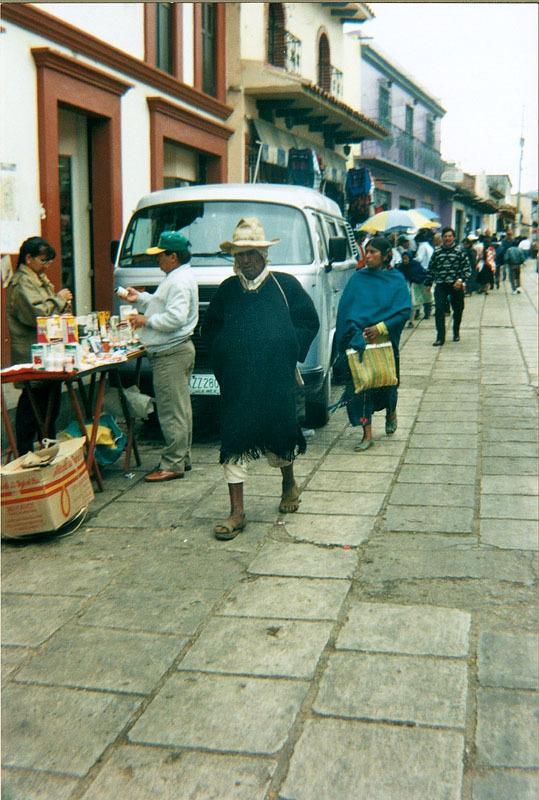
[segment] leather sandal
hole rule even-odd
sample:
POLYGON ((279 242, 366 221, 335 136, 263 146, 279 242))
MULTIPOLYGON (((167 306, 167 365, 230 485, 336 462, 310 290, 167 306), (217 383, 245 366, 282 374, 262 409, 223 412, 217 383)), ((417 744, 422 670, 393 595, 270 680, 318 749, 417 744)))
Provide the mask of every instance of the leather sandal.
POLYGON ((354 449, 355 452, 362 452, 367 450, 374 446, 374 441, 372 440, 364 440, 358 444, 354 449))
POLYGON ((225 521, 214 526, 213 531, 216 539, 223 540, 230 540, 236 537, 246 526, 245 514, 243 514, 241 523, 236 524, 232 521, 232 517, 230 517, 225 521))

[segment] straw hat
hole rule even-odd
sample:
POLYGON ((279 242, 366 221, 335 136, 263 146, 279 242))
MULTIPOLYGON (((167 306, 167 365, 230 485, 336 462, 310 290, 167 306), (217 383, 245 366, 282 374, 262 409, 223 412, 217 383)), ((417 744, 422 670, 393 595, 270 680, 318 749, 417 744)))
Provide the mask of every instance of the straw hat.
POLYGON ((225 241, 220 244, 220 248, 226 252, 231 252, 232 248, 242 248, 249 249, 267 247, 279 242, 279 238, 268 241, 265 236, 264 230, 258 219, 254 218, 242 218, 237 224, 232 237, 232 241, 225 241))

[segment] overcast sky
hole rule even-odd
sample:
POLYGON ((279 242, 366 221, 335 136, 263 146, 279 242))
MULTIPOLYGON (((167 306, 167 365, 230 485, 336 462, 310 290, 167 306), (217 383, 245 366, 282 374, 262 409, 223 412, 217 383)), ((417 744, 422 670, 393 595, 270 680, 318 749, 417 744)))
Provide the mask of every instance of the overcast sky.
MULTIPOLYGON (((522 165, 521 192, 538 189, 538 125, 537 112, 538 90, 538 5, 534 3, 438 3, 375 3, 368 3, 376 18, 361 25, 361 35, 374 37, 368 42, 440 101, 447 112, 442 122, 442 155, 445 160, 458 162, 465 171, 476 174, 484 169, 487 174, 509 174, 515 194, 518 188, 521 126, 524 109, 524 153, 522 165)), ((365 114, 374 116, 373 110, 363 109, 365 114)))

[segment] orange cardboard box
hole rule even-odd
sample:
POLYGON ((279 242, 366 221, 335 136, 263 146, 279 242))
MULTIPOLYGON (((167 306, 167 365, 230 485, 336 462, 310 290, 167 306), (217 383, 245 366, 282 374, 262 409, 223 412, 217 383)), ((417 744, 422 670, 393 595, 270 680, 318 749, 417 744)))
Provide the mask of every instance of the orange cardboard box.
POLYGON ((9 538, 19 538, 32 534, 56 530, 71 519, 94 498, 94 493, 83 456, 84 438, 80 437, 60 443, 59 453, 48 466, 25 469, 21 466, 24 456, 19 458, 0 468, 1 488, 1 511, 2 535, 9 538))

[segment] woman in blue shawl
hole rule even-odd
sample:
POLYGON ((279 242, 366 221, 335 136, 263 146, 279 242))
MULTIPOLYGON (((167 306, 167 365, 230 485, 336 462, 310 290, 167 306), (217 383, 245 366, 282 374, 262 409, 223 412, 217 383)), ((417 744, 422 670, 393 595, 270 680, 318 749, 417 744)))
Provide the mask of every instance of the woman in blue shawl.
MULTIPOLYGON (((355 272, 344 289, 338 308, 336 328, 336 343, 338 356, 346 359, 345 352, 348 347, 358 351, 361 358, 367 344, 391 341, 395 357, 398 379, 399 375, 399 344, 402 331, 411 313, 411 298, 406 281, 400 270, 390 268, 392 253, 391 243, 383 237, 375 237, 368 242, 366 248, 366 268, 355 272)), ((363 439, 354 449, 359 452, 366 450, 373 446, 372 435, 372 415, 374 411, 386 409, 386 434, 391 435, 397 430, 397 387, 384 387, 355 394, 350 375, 340 404, 346 404, 349 420, 353 426, 363 425, 363 439)))

